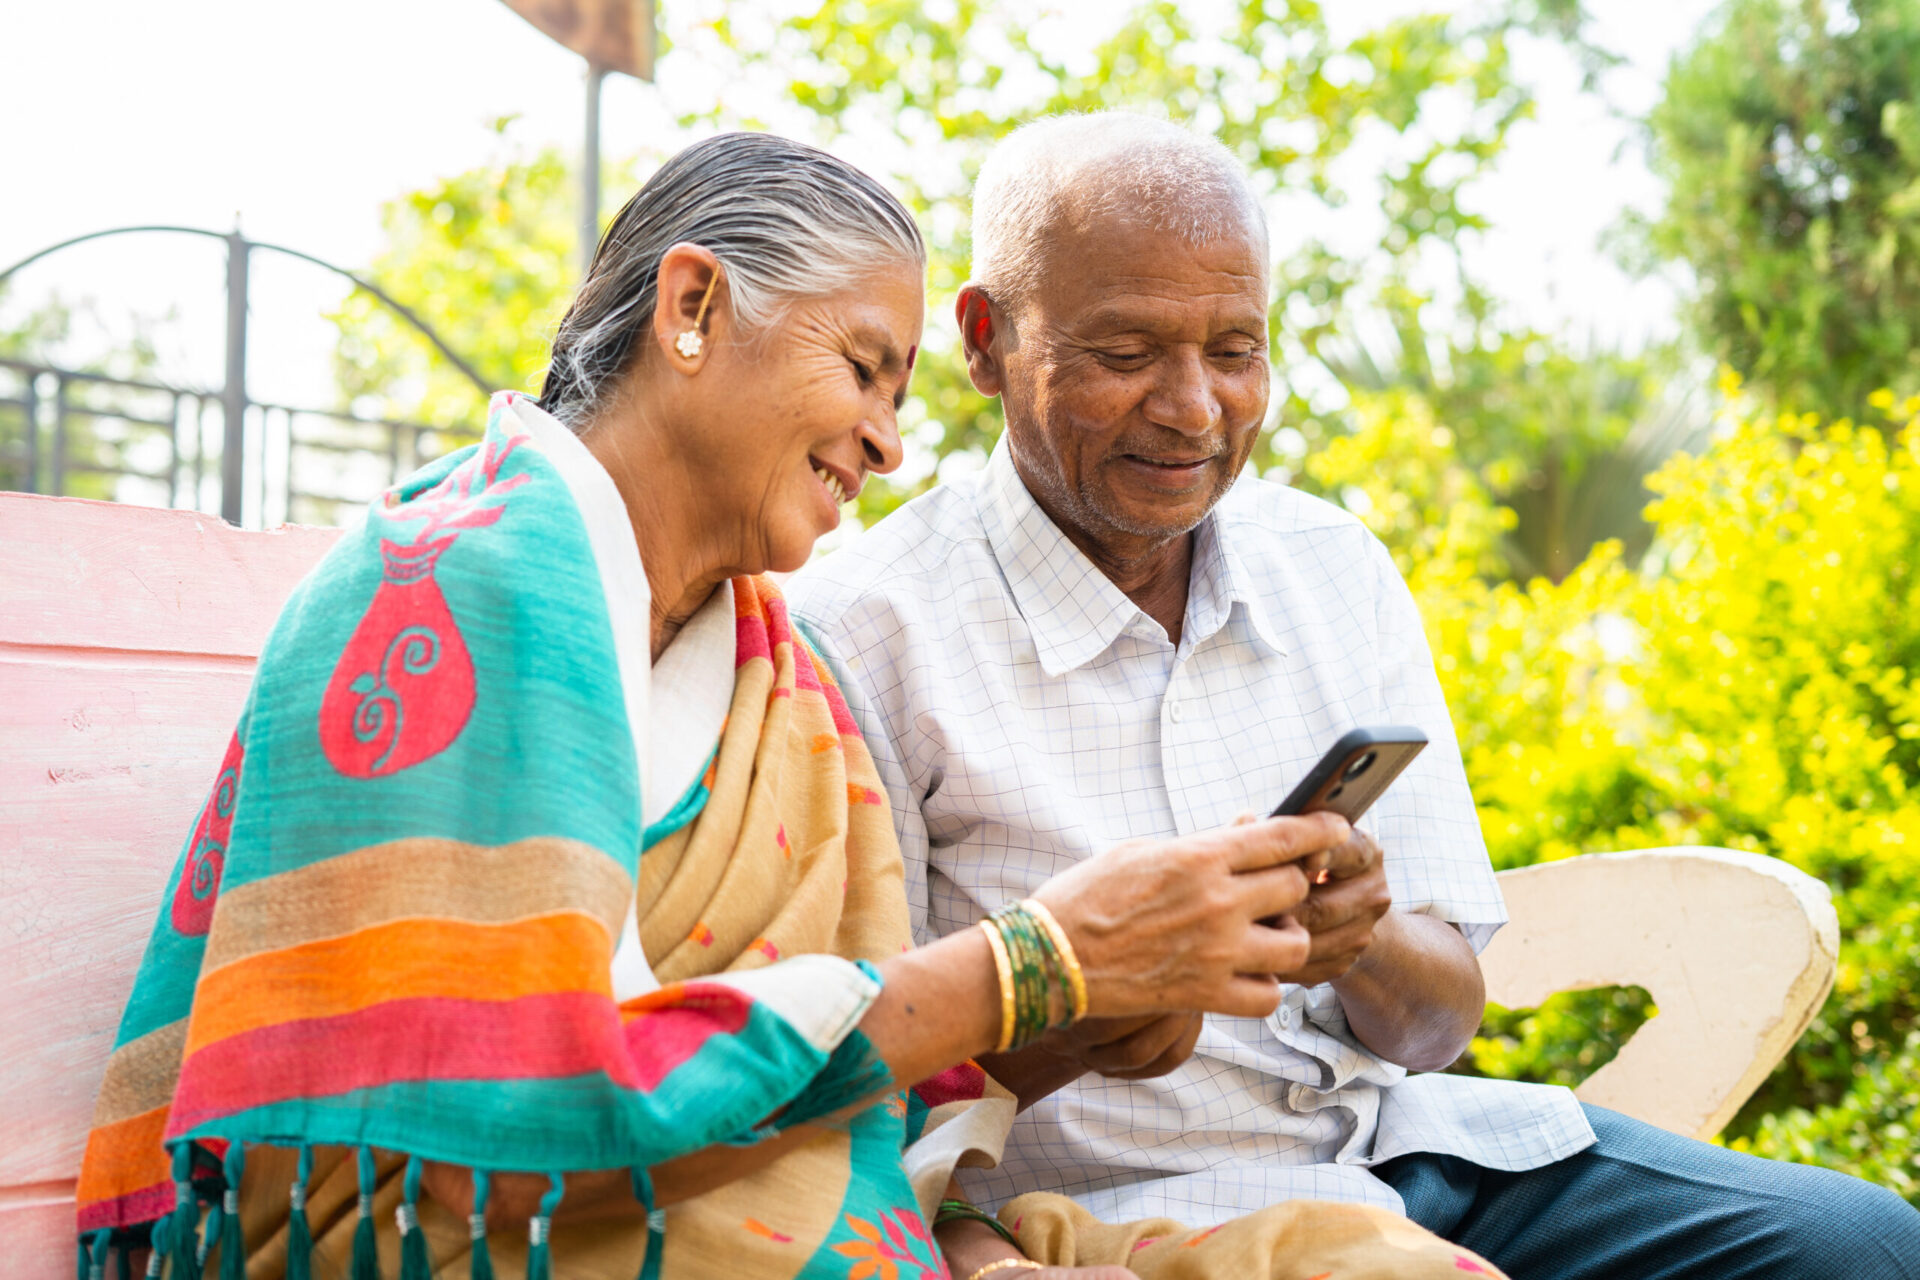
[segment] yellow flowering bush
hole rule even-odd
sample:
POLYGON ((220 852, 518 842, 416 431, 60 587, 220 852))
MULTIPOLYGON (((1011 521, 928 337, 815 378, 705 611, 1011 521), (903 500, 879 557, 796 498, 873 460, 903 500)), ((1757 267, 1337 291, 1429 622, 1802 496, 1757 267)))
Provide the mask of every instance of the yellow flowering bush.
MULTIPOLYGON (((1696 456, 1678 455, 1651 478, 1654 551, 1633 571, 1605 544, 1562 582, 1494 583, 1481 576, 1483 550, 1501 519, 1446 449, 1438 428, 1412 404, 1369 405, 1359 435, 1308 460, 1313 482, 1358 510, 1393 547, 1420 600, 1493 857, 1501 868, 1595 851, 1684 843, 1720 845, 1781 857, 1832 886, 1843 937, 1835 994, 1799 1045, 1728 1130, 1729 1144, 1763 1154, 1832 1165, 1882 1181, 1916 1199, 1914 1113, 1920 1102, 1920 588, 1920 401, 1874 400, 1885 426, 1744 413, 1736 390, 1712 443, 1696 456)), ((1543 1010, 1494 1014, 1460 1070, 1567 1083, 1588 1075, 1651 1010, 1642 991, 1613 990, 1558 998, 1543 1010)))

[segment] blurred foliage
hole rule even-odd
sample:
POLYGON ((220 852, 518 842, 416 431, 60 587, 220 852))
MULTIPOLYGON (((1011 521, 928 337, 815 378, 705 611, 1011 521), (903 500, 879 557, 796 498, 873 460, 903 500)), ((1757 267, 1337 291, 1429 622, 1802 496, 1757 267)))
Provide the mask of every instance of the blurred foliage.
POLYGON ((1573 1087, 1612 1060, 1629 1036, 1658 1011, 1645 988, 1614 986, 1554 995, 1536 1010, 1509 1010, 1489 1004, 1482 1028, 1456 1070, 1466 1073, 1573 1087))
MULTIPOLYGON (((579 191, 573 170, 557 151, 550 151, 457 174, 390 202, 381 211, 386 245, 366 270, 369 278, 419 315, 494 388, 535 389, 546 364, 550 340, 577 277, 578 239, 574 214, 579 191)), ((341 333, 335 351, 336 380, 344 396, 363 412, 453 426, 476 420, 485 408, 485 395, 400 318, 364 292, 354 291, 331 317, 341 333)), ((608 181, 616 190, 631 184, 631 173, 615 169, 608 181)), ((510 120, 495 126, 503 135, 510 120)))
POLYGON ((1692 314, 1699 341, 1780 406, 1813 410, 1856 404, 1882 386, 1906 395, 1920 387, 1920 83, 1920 9, 1908 0, 1732 0, 1719 8, 1705 37, 1674 63, 1651 123, 1654 168, 1670 187, 1665 211, 1648 229, 1653 253, 1688 266, 1698 288, 1692 314))
MULTIPOLYGON (((1630 573, 1606 544, 1561 583, 1488 583, 1473 567, 1503 523, 1423 413, 1382 412, 1345 447, 1317 460, 1323 483, 1368 492, 1360 507, 1406 569, 1423 609, 1492 855, 1502 868, 1600 850, 1700 843, 1778 856, 1833 888, 1843 943, 1835 991, 1805 1036, 1728 1129, 1733 1145, 1873 1176, 1911 1195, 1915 1081, 1920 1055, 1920 647, 1920 398, 1872 397, 1877 429, 1763 411, 1730 380, 1714 438, 1700 454, 1677 456, 1652 476, 1655 546, 1642 570, 1630 573), (1382 476, 1378 458, 1407 459, 1425 443, 1426 457, 1382 476)), ((1602 991, 1519 1017, 1496 1012, 1462 1069, 1535 1081, 1582 1079, 1647 1010, 1640 998, 1602 991)))

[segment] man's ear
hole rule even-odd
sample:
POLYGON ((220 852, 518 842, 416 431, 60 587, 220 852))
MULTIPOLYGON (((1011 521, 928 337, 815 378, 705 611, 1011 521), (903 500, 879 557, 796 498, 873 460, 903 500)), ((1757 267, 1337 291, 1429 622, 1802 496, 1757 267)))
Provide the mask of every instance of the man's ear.
POLYGON ((1006 382, 1000 354, 1005 350, 1003 329, 1004 317, 988 294, 977 284, 970 283, 962 287, 956 300, 955 313, 961 336, 970 379, 979 393, 990 398, 1000 395, 1006 382))
POLYGON ((717 258, 708 248, 682 241, 671 246, 661 257, 658 273, 657 298, 652 323, 653 337, 670 367, 688 373, 696 371, 724 333, 730 320, 727 281, 717 258), (691 330, 699 335, 700 342, 682 344, 680 338, 691 330))

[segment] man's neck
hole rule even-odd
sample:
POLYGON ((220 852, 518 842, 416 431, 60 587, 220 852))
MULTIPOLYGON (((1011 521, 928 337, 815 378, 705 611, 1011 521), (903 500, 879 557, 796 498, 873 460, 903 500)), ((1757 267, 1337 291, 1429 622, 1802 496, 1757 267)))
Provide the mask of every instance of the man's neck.
POLYGON ((1163 541, 1121 533, 1100 540, 1048 513, 1056 525, 1133 603, 1162 626, 1174 647, 1180 643, 1188 600, 1194 537, 1192 530, 1163 541))

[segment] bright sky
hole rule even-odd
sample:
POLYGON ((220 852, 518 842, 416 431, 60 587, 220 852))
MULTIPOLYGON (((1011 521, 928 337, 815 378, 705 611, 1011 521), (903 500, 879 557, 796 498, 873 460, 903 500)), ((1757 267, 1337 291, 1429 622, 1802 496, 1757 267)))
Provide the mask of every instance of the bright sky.
MULTIPOLYGON (((518 113, 513 135, 522 145, 580 146, 584 89, 580 61, 542 37, 496 0, 338 0, 303 7, 246 0, 94 0, 82 5, 0 0, 0 191, 0 268, 60 239, 125 223, 179 223, 226 231, 238 220, 252 238, 285 244, 354 267, 378 248, 380 203, 437 176, 481 164, 499 152, 490 121, 518 113)), ((1671 291, 1625 280, 1597 249, 1598 237, 1628 206, 1648 207, 1657 192, 1627 126, 1577 89, 1564 58, 1536 54, 1525 68, 1542 86, 1540 119, 1519 129, 1498 175, 1477 194, 1496 227, 1479 264, 1523 318, 1583 335, 1633 340, 1667 325, 1671 291)), ((55 290, 72 301, 91 299, 108 325, 127 312, 179 317, 161 331, 164 372, 176 379, 217 385, 222 365, 223 249, 213 241, 143 235, 68 250, 21 274, 5 316, 55 290)), ((318 317, 341 290, 317 269, 263 256, 254 266, 251 389, 257 398, 326 401, 331 330, 318 317)), ((1706 0, 1606 0, 1601 38, 1631 59, 1608 85, 1614 101, 1634 108, 1650 102, 1666 62, 1712 5, 1706 0)), ((673 113, 712 92, 669 55, 657 87, 612 76, 604 96, 603 151, 618 158, 663 135, 673 113)), ((1416 6, 1406 0, 1360 0, 1336 8, 1342 24, 1363 25, 1416 6)))

